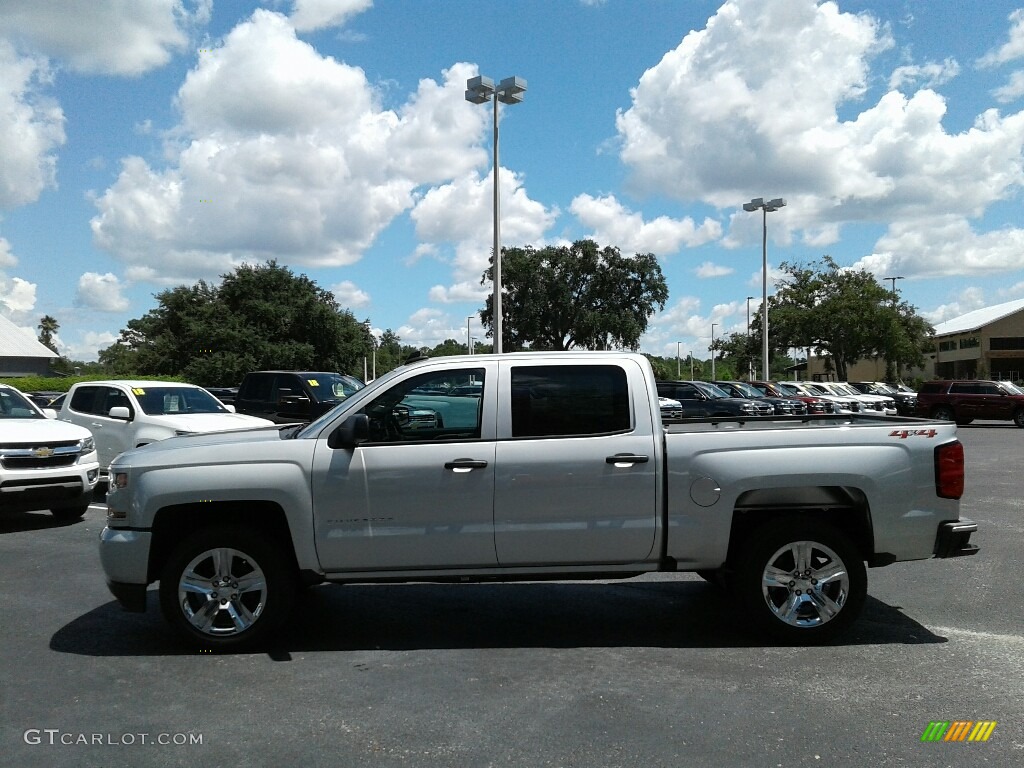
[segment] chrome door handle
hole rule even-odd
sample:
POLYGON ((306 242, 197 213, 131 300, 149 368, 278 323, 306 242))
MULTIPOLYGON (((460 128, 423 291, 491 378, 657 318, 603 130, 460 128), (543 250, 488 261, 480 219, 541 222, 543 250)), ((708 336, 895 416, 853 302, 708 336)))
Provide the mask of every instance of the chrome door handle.
POLYGON ((478 460, 466 458, 460 458, 445 463, 443 468, 449 469, 457 473, 464 473, 472 471, 473 469, 484 468, 488 466, 488 462, 484 460, 478 460))
POLYGON ((608 456, 605 460, 607 464, 622 465, 645 463, 649 461, 649 457, 645 455, 627 454, 617 454, 612 456, 608 456))

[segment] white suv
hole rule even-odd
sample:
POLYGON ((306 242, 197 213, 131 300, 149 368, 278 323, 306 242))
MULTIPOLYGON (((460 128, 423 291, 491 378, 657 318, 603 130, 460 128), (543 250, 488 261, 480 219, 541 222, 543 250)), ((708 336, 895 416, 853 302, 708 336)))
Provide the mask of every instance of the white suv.
POLYGON ((274 424, 265 419, 234 413, 232 406, 226 406, 204 389, 194 385, 174 382, 131 380, 80 382, 73 386, 63 403, 57 418, 86 428, 92 432, 98 449, 101 472, 105 476, 111 460, 125 450, 179 435, 203 432, 214 432, 268 426, 274 424))
POLYGON ((99 476, 99 466, 93 436, 84 428, 54 420, 54 411, 44 412, 17 389, 0 384, 0 512, 19 512, 47 509, 59 520, 74 520, 84 515, 90 503, 99 476))

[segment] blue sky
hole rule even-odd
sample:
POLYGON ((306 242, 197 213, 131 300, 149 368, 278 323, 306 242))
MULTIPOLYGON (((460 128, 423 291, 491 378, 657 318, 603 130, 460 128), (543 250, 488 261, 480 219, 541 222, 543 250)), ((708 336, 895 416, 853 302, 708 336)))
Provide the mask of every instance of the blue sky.
MULTIPOLYGON (((752 197, 785 197, 787 208, 768 215, 770 276, 782 261, 805 263, 829 254, 841 264, 901 278, 896 288, 934 324, 978 308, 1024 297, 1024 226, 1019 212, 1024 184, 1024 12, 1011 2, 698 0, 267 0, 4 0, 0 5, 0 312, 32 331, 45 313, 58 318, 61 350, 75 359, 94 359, 128 321, 152 309, 156 292, 271 258, 311 277, 378 332, 390 327, 408 344, 433 346, 447 338, 463 338, 489 287, 479 283, 491 245, 491 111, 463 99, 467 78, 520 76, 529 84, 523 103, 501 110, 502 244, 557 244, 588 237, 626 252, 657 254, 671 291, 667 307, 653 318, 640 348, 653 354, 706 356, 710 335, 745 331, 747 302, 755 314, 761 295, 761 216, 741 210, 752 197)), ((475 316, 471 333, 484 337, 475 316)))

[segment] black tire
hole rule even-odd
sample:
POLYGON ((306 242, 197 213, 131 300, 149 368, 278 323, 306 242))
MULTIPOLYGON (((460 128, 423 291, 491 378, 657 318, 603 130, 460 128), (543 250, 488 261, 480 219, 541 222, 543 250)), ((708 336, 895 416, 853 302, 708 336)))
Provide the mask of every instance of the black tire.
POLYGON ((187 537, 174 549, 161 574, 159 593, 161 609, 165 618, 186 642, 205 650, 240 651, 258 647, 271 637, 287 619, 296 594, 296 572, 282 550, 266 534, 232 527, 215 527, 200 530, 187 537), (189 572, 191 588, 181 589, 189 572))
POLYGON ((726 588, 728 585, 723 571, 719 569, 702 569, 695 572, 699 577, 710 584, 720 588, 726 588))
POLYGON ((942 405, 944 406, 938 406, 932 410, 932 418, 944 421, 954 421, 955 417, 952 407, 942 405))
POLYGON ((1020 428, 1024 428, 1024 409, 1020 409, 1014 413, 1013 420, 1016 426, 1020 428))
POLYGON ((749 617, 755 627, 786 643, 805 645, 827 642, 846 629, 859 616, 866 598, 867 580, 863 557, 846 534, 831 526, 810 518, 793 518, 778 521, 755 530, 747 537, 739 552, 733 590, 744 618, 749 617))
POLYGON ((64 522, 69 522, 80 519, 85 515, 88 509, 89 504, 79 505, 79 506, 56 508, 50 510, 51 514, 56 520, 64 522))

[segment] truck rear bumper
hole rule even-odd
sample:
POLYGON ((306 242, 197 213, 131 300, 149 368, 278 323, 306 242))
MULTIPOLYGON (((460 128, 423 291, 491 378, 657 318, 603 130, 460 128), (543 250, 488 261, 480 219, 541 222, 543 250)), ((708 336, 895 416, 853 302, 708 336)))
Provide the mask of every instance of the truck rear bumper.
POLYGON ((961 519, 940 524, 937 535, 934 553, 936 558, 947 558, 974 555, 978 553, 979 549, 977 545, 969 543, 970 535, 977 531, 977 525, 973 520, 961 519))

